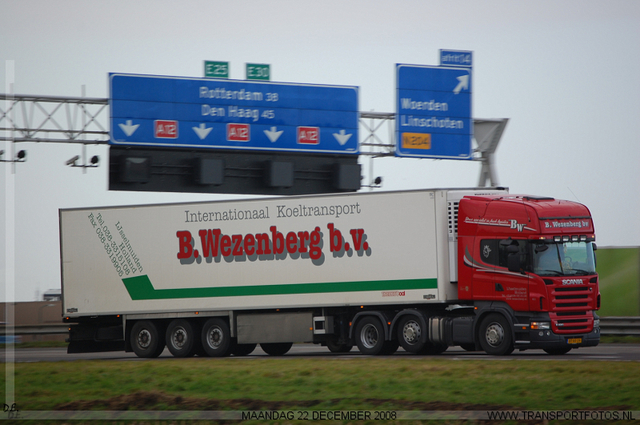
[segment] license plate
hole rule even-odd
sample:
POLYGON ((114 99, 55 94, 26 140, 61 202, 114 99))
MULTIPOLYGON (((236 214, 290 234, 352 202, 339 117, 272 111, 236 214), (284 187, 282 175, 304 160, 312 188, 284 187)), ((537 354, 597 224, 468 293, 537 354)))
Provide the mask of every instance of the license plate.
POLYGON ((567 341, 568 344, 578 344, 582 343, 582 338, 568 338, 567 341))

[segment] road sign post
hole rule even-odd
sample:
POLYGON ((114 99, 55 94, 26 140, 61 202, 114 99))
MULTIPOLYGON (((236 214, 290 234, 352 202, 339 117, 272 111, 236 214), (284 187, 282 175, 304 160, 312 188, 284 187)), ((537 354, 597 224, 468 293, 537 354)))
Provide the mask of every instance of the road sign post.
POLYGON ((473 133, 473 121, 471 111, 471 68, 412 65, 397 64, 396 69, 397 85, 396 156, 423 158, 456 159, 471 159, 471 141, 473 133))

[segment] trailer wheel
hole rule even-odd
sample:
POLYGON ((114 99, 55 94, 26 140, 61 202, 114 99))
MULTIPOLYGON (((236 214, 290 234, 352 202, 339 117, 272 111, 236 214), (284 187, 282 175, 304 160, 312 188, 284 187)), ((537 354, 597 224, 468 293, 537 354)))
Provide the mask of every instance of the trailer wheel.
POLYGON ((201 335, 202 346, 207 356, 214 357, 224 357, 230 355, 231 353, 232 344, 229 327, 224 320, 217 318, 208 319, 204 324, 201 335))
POLYGON ((384 329, 379 319, 375 317, 370 316, 362 319, 357 323, 355 337, 356 343, 360 352, 367 355, 376 355, 381 354, 384 347, 384 329))
POLYGON ((234 343, 231 349, 231 353, 235 356, 246 356, 252 353, 255 349, 257 345, 258 344, 240 344, 234 343))
POLYGON ((166 334, 166 343, 169 350, 174 357, 189 357, 195 355, 199 344, 198 337, 199 336, 191 322, 183 319, 175 319, 169 325, 166 334))
POLYGON ((479 342, 484 351, 492 355, 509 355, 513 350, 512 334, 507 320, 501 314, 490 314, 483 319, 480 325, 479 336, 479 342))
POLYGON ((287 353, 292 347, 293 343, 261 343, 260 345, 263 351, 269 355, 274 356, 281 356, 287 353))
POLYGON ((419 320, 414 315, 406 315, 399 320, 397 331, 398 337, 398 341, 405 351, 416 354, 421 352, 425 345, 426 341, 422 337, 423 332, 425 332, 419 320))
POLYGON ((547 354, 554 355, 563 355, 569 352, 573 348, 569 347, 561 347, 559 348, 553 348, 543 349, 547 354))
POLYGON ((137 356, 143 358, 154 358, 159 356, 164 351, 165 343, 164 334, 153 321, 144 320, 136 322, 131 329, 130 338, 132 349, 137 356))

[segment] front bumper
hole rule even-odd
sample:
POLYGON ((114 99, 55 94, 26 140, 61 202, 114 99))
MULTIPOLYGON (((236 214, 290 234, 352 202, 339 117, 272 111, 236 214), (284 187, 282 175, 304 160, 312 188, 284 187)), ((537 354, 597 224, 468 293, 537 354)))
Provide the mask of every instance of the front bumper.
POLYGON ((522 340, 515 341, 515 348, 520 350, 527 349, 536 349, 559 348, 568 347, 575 348, 593 346, 597 346, 600 341, 600 328, 595 326, 591 333, 565 334, 557 334, 550 330, 529 330, 528 335, 530 341, 522 340))

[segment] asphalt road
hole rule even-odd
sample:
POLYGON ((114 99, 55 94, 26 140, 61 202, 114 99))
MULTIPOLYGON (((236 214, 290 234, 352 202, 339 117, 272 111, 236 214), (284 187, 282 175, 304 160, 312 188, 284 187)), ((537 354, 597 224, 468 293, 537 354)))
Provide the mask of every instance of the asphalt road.
MULTIPOLYGON (((467 352, 458 347, 451 347, 445 352, 436 356, 415 356, 400 349, 392 356, 399 358, 439 358, 455 360, 552 360, 583 361, 587 360, 598 361, 640 361, 640 344, 602 344, 598 346, 575 349, 564 355, 552 356, 541 350, 516 351, 508 356, 489 356, 482 352, 467 352)), ((3 364, 7 358, 13 357, 16 363, 25 362, 92 360, 148 361, 150 360, 137 358, 134 353, 114 352, 98 353, 66 354, 66 348, 34 348, 32 349, 14 349, 12 355, 10 349, 0 350, 0 360, 3 364)), ((364 358, 355 347, 347 354, 333 354, 326 347, 310 344, 297 344, 282 358, 305 357, 330 358, 364 358)), ((252 359, 270 357, 258 347, 251 355, 242 357, 229 357, 233 359, 252 359)), ((166 348, 164 352, 159 358, 151 361, 173 358, 166 348)), ((217 360, 212 358, 211 362, 217 360)))

